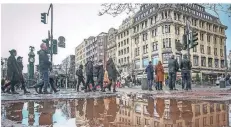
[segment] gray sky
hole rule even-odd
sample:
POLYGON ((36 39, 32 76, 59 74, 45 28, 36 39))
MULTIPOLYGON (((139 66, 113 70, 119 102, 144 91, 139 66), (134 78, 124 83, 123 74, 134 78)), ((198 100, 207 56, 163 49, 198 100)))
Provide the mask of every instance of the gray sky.
MULTIPOLYGON (((37 52, 42 41, 44 39, 48 37, 48 30, 50 30, 50 22, 46 25, 41 22, 41 14, 39 13, 47 12, 50 4, 1 4, 1 25, 2 29, 1 34, 1 57, 9 57, 9 49, 16 49, 19 56, 23 56, 24 72, 27 72, 28 56, 29 50, 29 46, 35 46, 36 60, 35 64, 39 63, 38 62, 38 57, 37 52)), ((88 38, 90 36, 97 36, 101 32, 107 32, 112 27, 117 28, 127 16, 125 13, 116 17, 115 18, 109 15, 99 16, 97 15, 100 8, 100 4, 54 4, 54 38, 58 38, 60 36, 64 36, 66 39, 66 49, 60 48, 58 50, 58 55, 54 55, 54 63, 59 64, 66 57, 71 54, 74 54, 76 46, 82 42, 84 38, 88 38)))

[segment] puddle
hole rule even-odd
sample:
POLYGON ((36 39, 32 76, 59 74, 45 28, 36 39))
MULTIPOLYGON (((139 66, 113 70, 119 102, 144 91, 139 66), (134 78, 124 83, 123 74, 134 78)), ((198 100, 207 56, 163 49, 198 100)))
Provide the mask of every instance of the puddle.
MULTIPOLYGON (((224 127, 229 126, 229 120, 231 116, 229 114, 231 111, 227 105, 221 103, 203 102, 199 102, 183 101, 172 99, 164 99, 158 98, 154 99, 148 96, 143 97, 130 95, 126 95, 118 97, 112 97, 88 99, 59 100, 29 101, 19 102, 13 103, 11 102, 2 104, 1 113, 2 121, 9 120, 22 125, 27 126, 38 126, 61 127, 131 127, 199 127, 203 126, 214 127, 224 127)), ((3 121, 2 124, 3 127, 3 121)))

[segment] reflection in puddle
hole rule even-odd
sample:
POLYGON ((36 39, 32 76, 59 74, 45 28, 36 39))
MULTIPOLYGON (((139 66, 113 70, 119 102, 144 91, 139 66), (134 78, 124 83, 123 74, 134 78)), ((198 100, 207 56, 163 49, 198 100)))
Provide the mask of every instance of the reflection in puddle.
POLYGON ((54 127, 75 127, 84 126, 93 127, 97 126, 112 127, 145 127, 145 125, 148 127, 198 127, 205 126, 214 127, 229 126, 229 108, 224 104, 204 102, 200 102, 182 101, 171 99, 163 99, 159 98, 155 99, 148 97, 144 98, 140 97, 130 96, 125 95, 120 97, 114 97, 91 99, 60 100, 51 100, 39 101, 21 102, 13 103, 2 105, 2 120, 7 119, 28 126, 35 126, 50 125, 54 127))

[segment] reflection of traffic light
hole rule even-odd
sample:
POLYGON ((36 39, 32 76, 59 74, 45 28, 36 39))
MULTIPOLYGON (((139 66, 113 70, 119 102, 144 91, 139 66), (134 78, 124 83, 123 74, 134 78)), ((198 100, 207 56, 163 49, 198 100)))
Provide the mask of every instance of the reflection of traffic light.
POLYGON ((53 54, 57 54, 58 52, 57 40, 53 40, 53 54))
POLYGON ((187 48, 187 35, 185 33, 183 36, 183 40, 182 38, 183 42, 183 50, 186 50, 187 48))
POLYGON ((41 22, 45 24, 46 24, 47 13, 41 13, 41 22))
POLYGON ((192 34, 191 44, 190 48, 193 48, 197 46, 198 44, 197 39, 198 41, 198 33, 195 31, 193 31, 192 34))

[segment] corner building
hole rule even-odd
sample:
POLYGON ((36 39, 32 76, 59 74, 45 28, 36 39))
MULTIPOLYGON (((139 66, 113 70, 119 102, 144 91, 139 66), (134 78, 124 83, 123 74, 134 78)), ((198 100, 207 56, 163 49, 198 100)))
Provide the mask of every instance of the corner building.
POLYGON ((162 61, 164 67, 164 71, 167 75, 168 71, 167 66, 169 57, 174 54, 180 63, 182 55, 186 53, 186 51, 177 52, 175 43, 178 42, 182 43, 182 37, 186 30, 186 21, 189 20, 191 27, 198 32, 198 44, 195 48, 190 50, 193 69, 192 70, 193 73, 209 74, 213 73, 216 74, 223 73, 225 69, 224 52, 225 42, 226 38, 225 31, 227 28, 227 26, 222 25, 219 19, 206 12, 204 7, 197 4, 145 4, 140 7, 140 9, 134 17, 134 20, 132 28, 132 43, 136 45, 132 47, 133 53, 134 51, 135 67, 136 71, 143 71, 146 66, 147 66, 149 61, 152 61, 154 65, 158 63, 158 61, 162 61))

